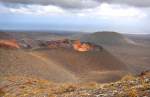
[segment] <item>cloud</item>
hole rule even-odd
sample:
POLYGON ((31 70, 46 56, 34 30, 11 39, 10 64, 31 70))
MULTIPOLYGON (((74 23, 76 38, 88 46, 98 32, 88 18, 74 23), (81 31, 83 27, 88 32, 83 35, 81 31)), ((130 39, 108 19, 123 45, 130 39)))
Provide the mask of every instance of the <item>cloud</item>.
POLYGON ((100 2, 105 2, 113 4, 124 4, 132 6, 141 7, 150 7, 150 0, 97 0, 100 2))
POLYGON ((8 5, 9 5, 9 3, 13 4, 11 3, 17 4, 15 3, 20 4, 31 4, 46 5, 52 5, 59 6, 59 7, 72 9, 91 8, 99 6, 102 3, 119 4, 128 5, 139 7, 150 7, 150 0, 0 0, 0 2, 2 2, 8 5))
POLYGON ((12 3, 17 4, 15 3, 20 4, 31 4, 46 5, 53 5, 58 6, 64 8, 74 9, 85 8, 89 8, 93 7, 98 6, 99 2, 96 0, 0 0, 0 2, 4 3, 9 6, 11 6, 8 4, 14 4, 12 3))
POLYGON ((9 7, 2 4, 0 4, 0 13, 6 13, 19 14, 23 14, 40 15, 47 15, 70 16, 86 17, 103 18, 111 18, 109 19, 116 18, 141 18, 146 17, 148 12, 142 10, 142 9, 125 5, 114 4, 102 3, 100 5, 94 8, 80 9, 81 10, 75 9, 70 10, 64 9, 63 8, 56 6, 52 5, 48 5, 26 4, 28 5, 21 4, 17 6, 19 7, 9 7))
POLYGON ((84 10, 80 11, 79 16, 91 16, 107 18, 120 18, 118 17, 123 18, 142 18, 147 16, 146 12, 140 9, 135 7, 131 7, 126 5, 122 6, 117 4, 112 4, 102 3, 101 5, 95 8, 91 9, 82 9, 84 10))
POLYGON ((65 14, 66 12, 66 11, 59 7, 52 5, 44 5, 46 6, 40 5, 28 5, 30 4, 26 5, 21 5, 23 4, 18 5, 18 7, 10 7, 3 5, 5 4, 0 4, 0 11, 1 9, 0 14, 4 13, 15 14, 23 14, 38 15, 54 15, 58 14, 56 15, 61 14, 65 14))
POLYGON ((65 12, 66 11, 56 6, 50 5, 45 6, 37 5, 29 5, 25 7, 15 8, 8 8, 11 13, 27 14, 38 15, 51 15, 60 14, 64 14, 65 12))

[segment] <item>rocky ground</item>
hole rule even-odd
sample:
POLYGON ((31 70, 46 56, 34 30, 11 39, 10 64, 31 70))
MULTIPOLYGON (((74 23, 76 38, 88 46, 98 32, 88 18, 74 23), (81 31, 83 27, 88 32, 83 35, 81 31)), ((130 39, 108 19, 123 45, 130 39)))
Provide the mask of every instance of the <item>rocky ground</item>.
POLYGON ((129 75, 128 75, 124 77, 119 81, 113 83, 103 84, 93 83, 95 82, 87 83, 74 84, 68 83, 56 83, 50 82, 46 80, 34 78, 16 76, 10 77, 1 77, 0 82, 0 97, 150 97, 150 73, 145 74, 141 76, 136 77, 129 75))

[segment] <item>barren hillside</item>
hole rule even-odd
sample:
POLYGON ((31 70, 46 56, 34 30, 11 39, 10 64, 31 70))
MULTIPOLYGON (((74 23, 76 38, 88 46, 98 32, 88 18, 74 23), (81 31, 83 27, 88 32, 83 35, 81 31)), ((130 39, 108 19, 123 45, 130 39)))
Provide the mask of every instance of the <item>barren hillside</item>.
POLYGON ((115 32, 107 32, 103 31, 105 32, 96 32, 96 33, 81 35, 83 36, 79 38, 81 39, 79 40, 86 41, 100 45, 125 45, 136 44, 134 42, 123 35, 119 33, 115 32))
POLYGON ((35 53, 30 52, 26 51, 28 52, 19 49, 19 50, 4 49, 0 49, 0 67, 3 67, 1 68, 0 69, 0 74, 1 76, 14 75, 18 75, 35 76, 41 78, 43 78, 51 80, 58 82, 73 82, 77 81, 77 78, 69 71, 63 67, 60 66, 53 61, 54 60, 48 59, 50 60, 45 59, 40 56, 33 54, 35 53))

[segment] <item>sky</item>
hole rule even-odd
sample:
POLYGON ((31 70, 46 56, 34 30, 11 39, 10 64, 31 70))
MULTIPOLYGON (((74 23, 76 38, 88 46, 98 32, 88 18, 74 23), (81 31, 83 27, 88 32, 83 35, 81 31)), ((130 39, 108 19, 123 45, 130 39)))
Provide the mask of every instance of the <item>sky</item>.
POLYGON ((0 30, 24 30, 45 31, 57 30, 60 31, 77 31, 86 32, 107 31, 116 31, 121 33, 138 34, 150 34, 150 0, 0 0, 0 30))

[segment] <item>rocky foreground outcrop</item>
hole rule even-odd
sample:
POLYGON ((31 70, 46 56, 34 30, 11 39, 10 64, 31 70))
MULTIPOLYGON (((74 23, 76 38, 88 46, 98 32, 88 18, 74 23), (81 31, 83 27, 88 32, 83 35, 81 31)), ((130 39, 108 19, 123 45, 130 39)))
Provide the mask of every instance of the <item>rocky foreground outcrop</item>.
POLYGON ((150 77, 149 73, 146 73, 146 75, 142 75, 138 77, 130 76, 131 75, 126 76, 121 80, 117 82, 105 84, 92 83, 68 84, 63 84, 50 82, 46 80, 37 79, 37 78, 22 77, 16 76, 1 78, 0 85, 0 97, 150 97, 150 77))

